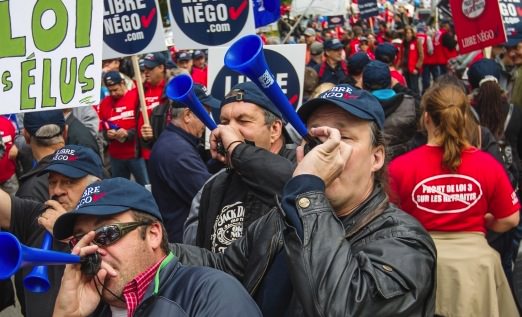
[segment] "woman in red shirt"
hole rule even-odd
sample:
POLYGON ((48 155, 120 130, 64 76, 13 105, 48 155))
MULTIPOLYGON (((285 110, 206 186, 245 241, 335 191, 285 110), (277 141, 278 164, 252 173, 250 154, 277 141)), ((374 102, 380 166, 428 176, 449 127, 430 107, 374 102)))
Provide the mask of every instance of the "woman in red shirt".
POLYGON ((465 129, 469 102, 464 92, 456 86, 439 84, 428 90, 422 100, 422 124, 428 135, 427 144, 396 158, 390 163, 389 172, 392 201, 419 220, 432 236, 438 251, 437 275, 436 315, 449 316, 517 316, 515 303, 501 265, 498 253, 489 246, 485 237, 486 228, 498 232, 504 232, 518 225, 520 204, 503 166, 490 155, 471 146, 465 129))
POLYGON ((416 34, 411 26, 405 26, 405 36, 402 44, 400 47, 400 54, 401 58, 400 65, 402 73, 406 80, 407 86, 417 94, 419 94, 419 74, 421 73, 422 69, 424 55, 422 41, 416 37, 416 34))

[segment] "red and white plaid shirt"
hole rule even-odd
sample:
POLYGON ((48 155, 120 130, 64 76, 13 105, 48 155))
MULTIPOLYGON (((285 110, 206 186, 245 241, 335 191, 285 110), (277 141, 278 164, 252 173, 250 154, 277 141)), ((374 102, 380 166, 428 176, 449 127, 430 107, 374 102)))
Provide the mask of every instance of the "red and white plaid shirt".
POLYGON ((124 287, 123 292, 123 296, 126 302, 127 310, 127 316, 132 317, 138 305, 141 301, 148 287, 152 281, 160 265, 165 257, 158 262, 152 266, 144 272, 140 274, 131 281, 124 287))

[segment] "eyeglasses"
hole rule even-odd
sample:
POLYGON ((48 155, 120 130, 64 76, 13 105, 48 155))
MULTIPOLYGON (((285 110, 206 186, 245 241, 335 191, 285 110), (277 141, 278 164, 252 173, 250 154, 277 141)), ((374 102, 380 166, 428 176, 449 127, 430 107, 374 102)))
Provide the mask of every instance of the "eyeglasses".
MULTIPOLYGON (((140 221, 142 222, 137 222, 119 223, 107 225, 102 226, 94 230, 95 232, 95 236, 92 242, 97 245, 101 247, 106 247, 111 245, 115 243, 124 236, 140 226, 147 226, 153 223, 150 221, 140 221)), ((73 237, 69 242, 71 249, 74 247, 85 234, 81 234, 73 237)))

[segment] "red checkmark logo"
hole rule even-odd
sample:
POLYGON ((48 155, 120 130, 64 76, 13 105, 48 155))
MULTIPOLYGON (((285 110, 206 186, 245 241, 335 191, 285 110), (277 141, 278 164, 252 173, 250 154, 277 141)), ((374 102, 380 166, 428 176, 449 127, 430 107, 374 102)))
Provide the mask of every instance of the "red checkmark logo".
POLYGON ((231 7, 229 9, 229 14, 232 20, 237 20, 237 19, 242 13, 246 8, 248 3, 247 0, 244 0, 237 8, 231 7))
POLYGON ((148 15, 149 16, 141 16, 141 21, 144 28, 148 28, 154 17, 156 13, 156 9, 154 6, 148 15))
POLYGON ((289 100, 290 104, 294 105, 298 100, 298 95, 293 95, 289 100))

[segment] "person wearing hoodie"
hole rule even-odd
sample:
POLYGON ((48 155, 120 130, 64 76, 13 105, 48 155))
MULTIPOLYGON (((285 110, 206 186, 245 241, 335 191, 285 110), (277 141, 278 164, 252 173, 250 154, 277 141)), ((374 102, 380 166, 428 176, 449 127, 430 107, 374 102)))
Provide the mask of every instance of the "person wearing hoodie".
POLYGON ((414 97, 406 93, 402 92, 398 93, 391 88, 392 81, 389 67, 385 63, 378 61, 372 61, 366 65, 363 74, 363 88, 368 91, 378 99, 385 113, 384 132, 385 141, 388 148, 390 160, 404 153, 408 150, 408 143, 415 134, 420 113, 419 106, 414 97))

